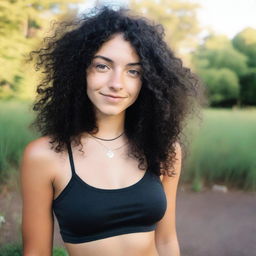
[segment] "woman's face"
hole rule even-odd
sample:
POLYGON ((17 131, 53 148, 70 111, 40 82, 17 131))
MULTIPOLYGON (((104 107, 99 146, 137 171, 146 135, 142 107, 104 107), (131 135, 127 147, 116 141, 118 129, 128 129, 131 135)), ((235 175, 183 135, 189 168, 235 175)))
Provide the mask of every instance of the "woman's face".
POLYGON ((141 88, 141 67, 140 60, 135 50, 131 45, 130 42, 124 40, 122 34, 116 34, 113 38, 102 45, 102 46, 94 56, 91 64, 86 72, 87 78, 87 95, 95 107, 97 117, 109 115, 117 115, 124 114, 126 109, 136 101, 141 88))

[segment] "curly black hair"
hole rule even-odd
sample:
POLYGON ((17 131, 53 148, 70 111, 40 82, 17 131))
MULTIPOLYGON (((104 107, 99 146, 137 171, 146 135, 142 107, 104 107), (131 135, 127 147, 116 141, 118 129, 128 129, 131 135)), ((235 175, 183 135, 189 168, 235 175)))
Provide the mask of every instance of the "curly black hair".
POLYGON ((159 175, 163 174, 174 175, 173 165, 175 160, 175 143, 182 144, 181 137, 187 115, 195 112, 201 93, 201 87, 195 75, 187 68, 183 67, 181 59, 177 58, 164 40, 164 30, 163 26, 138 15, 132 14, 130 10, 122 8, 115 10, 108 7, 103 7, 74 20, 61 22, 55 30, 53 36, 45 38, 43 48, 30 52, 30 61, 36 56, 36 70, 42 70, 44 76, 37 88, 37 96, 32 109, 39 112, 31 126, 41 132, 43 136, 48 135, 51 139, 52 148, 57 152, 65 150, 67 141, 73 141, 76 146, 81 145, 81 134, 85 132, 93 133, 97 128, 97 124, 92 103, 89 99, 86 92, 86 80, 85 71, 90 65, 93 57, 105 41, 110 40, 112 36, 118 33, 122 33, 125 40, 129 41, 136 51, 142 65, 142 87, 136 102, 126 110, 125 123, 125 133, 129 141, 130 148, 129 155, 139 160, 139 169, 147 169, 159 175))

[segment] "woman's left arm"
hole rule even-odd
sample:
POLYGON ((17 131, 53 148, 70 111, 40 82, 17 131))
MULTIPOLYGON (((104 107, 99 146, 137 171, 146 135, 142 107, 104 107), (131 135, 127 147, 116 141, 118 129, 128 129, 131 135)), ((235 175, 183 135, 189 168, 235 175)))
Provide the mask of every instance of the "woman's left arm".
POLYGON ((166 196, 167 200, 167 209, 165 214, 163 218, 158 222, 157 227, 155 231, 155 240, 156 246, 159 256, 180 256, 180 250, 176 232, 175 207, 176 209, 176 195, 181 169, 181 148, 179 143, 175 143, 176 157, 176 161, 174 165, 174 170, 176 174, 172 178, 167 175, 163 176, 162 182, 166 196))

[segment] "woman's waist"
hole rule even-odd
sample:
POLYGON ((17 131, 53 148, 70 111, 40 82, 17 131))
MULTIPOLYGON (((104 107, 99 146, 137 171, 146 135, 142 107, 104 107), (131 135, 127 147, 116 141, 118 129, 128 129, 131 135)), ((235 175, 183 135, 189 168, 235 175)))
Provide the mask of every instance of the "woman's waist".
POLYGON ((88 242, 84 243, 77 244, 65 243, 66 248, 69 252, 69 256, 103 256, 101 255, 108 256, 158 256, 155 245, 154 236, 154 231, 149 232, 141 232, 125 234, 106 238, 88 242))

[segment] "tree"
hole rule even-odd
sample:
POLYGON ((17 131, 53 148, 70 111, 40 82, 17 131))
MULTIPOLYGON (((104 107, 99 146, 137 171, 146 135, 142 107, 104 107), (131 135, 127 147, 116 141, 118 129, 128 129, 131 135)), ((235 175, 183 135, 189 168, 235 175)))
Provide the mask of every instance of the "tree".
POLYGON ((165 31, 165 39, 178 55, 186 59, 188 52, 196 46, 198 41, 198 35, 200 31, 199 23, 197 17, 197 11, 200 6, 197 4, 187 1, 171 0, 173 1, 165 0, 139 0, 141 1, 131 0, 131 8, 136 11, 150 18, 159 23, 163 24, 165 31))
POLYGON ((232 41, 234 47, 239 51, 248 57, 248 63, 249 67, 256 67, 256 29, 250 28, 246 28, 235 36, 232 41))
POLYGON ((212 68, 210 69, 201 70, 201 71, 200 75, 203 80, 207 90, 208 96, 212 106, 220 106, 218 105, 226 106, 235 104, 237 102, 239 95, 239 81, 237 75, 231 70, 226 68, 216 69, 212 68))
POLYGON ((245 75, 240 78, 241 84, 241 88, 240 92, 241 98, 242 103, 248 105, 256 105, 256 67, 253 71, 253 69, 245 75))
POLYGON ((247 73, 240 76, 240 80, 241 88, 240 87, 241 100, 243 104, 254 105, 256 105, 256 29, 250 28, 246 28, 239 33, 233 38, 232 42, 234 47, 245 55, 247 56, 248 61, 247 61, 249 68, 247 73))
POLYGON ((49 20, 54 19, 58 19, 63 13, 68 12, 69 4, 78 2, 81 0, 21 0, 6 0, 4 1, 0 1, 0 76, 0 97, 8 97, 17 96, 22 93, 27 98, 32 97, 33 88, 30 86, 32 77, 29 67, 24 65, 24 55, 30 51, 41 39, 45 30, 45 28, 49 26, 49 20))
POLYGON ((240 87, 239 78, 247 74, 248 70, 247 62, 247 58, 245 55, 234 48, 231 42, 226 36, 221 36, 211 35, 204 39, 203 44, 199 46, 197 50, 194 52, 192 60, 195 68, 209 92, 209 98, 212 105, 233 105, 240 102, 240 93, 239 95, 240 87))
POLYGON ((193 59, 197 69, 207 68, 214 68, 218 69, 221 68, 225 68, 229 69, 233 71, 238 75, 242 75, 246 73, 248 69, 247 64, 247 57, 235 49, 228 38, 224 36, 215 36, 211 35, 205 39, 204 45, 199 46, 197 50, 194 54, 194 58, 193 59))

